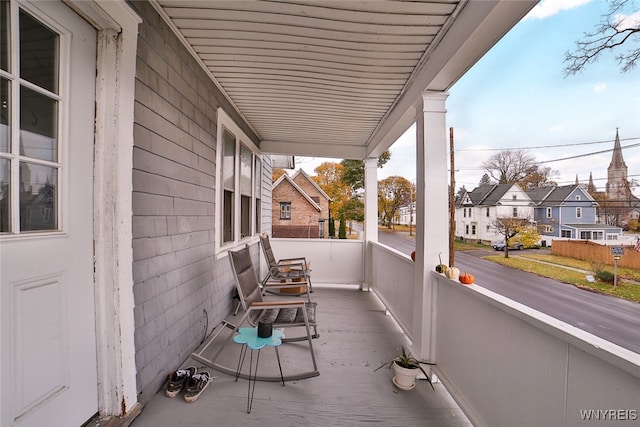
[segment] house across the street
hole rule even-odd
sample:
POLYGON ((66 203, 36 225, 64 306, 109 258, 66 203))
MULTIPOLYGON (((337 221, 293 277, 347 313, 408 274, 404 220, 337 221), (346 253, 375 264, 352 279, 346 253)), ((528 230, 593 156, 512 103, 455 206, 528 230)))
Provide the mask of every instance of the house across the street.
POLYGON ((326 238, 328 234, 329 206, 331 199, 313 180, 307 173, 300 169, 290 178, 286 173, 274 182, 272 192, 272 229, 273 237, 294 238, 326 238))

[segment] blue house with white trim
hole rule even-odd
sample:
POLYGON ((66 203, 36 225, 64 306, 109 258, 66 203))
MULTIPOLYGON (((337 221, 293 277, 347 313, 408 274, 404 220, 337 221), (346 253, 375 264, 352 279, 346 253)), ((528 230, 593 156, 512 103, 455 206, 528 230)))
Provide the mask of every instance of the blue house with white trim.
POLYGON ((534 203, 534 219, 539 226, 539 232, 544 236, 561 237, 574 239, 597 240, 617 240, 622 232, 622 228, 603 224, 597 222, 597 210, 598 204, 588 192, 584 186, 577 184, 557 187, 545 187, 528 190, 527 193, 534 203))

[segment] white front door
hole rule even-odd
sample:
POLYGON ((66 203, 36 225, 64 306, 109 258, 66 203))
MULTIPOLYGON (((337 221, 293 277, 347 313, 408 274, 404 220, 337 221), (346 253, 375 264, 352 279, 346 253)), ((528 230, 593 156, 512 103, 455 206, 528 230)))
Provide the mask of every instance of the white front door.
POLYGON ((93 165, 96 49, 96 32, 90 25, 60 1, 1 1, 0 6, 0 92, 2 109, 0 119, 0 400, 0 426, 80 426, 98 411, 93 263, 93 165))

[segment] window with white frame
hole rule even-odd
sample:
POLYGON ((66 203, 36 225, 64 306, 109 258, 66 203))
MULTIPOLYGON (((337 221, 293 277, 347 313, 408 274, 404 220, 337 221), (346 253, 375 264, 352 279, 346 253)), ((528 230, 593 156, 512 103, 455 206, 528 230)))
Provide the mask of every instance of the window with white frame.
POLYGON ((291 202, 280 202, 280 219, 285 220, 290 220, 291 218, 291 202))
POLYGON ((259 156, 255 156, 255 162, 254 171, 255 175, 254 184, 255 208, 255 232, 260 234, 262 225, 261 218, 262 220, 261 203, 262 177, 262 161, 259 156))
POLYGON ((513 207, 512 210, 512 215, 514 218, 518 217, 518 209, 517 207, 513 207))
POLYGON ((488 206, 486 209, 486 217, 490 217, 490 209, 488 206))
POLYGON ((561 237, 567 238, 571 238, 572 236, 571 230, 561 230, 561 237))
POLYGON ((260 232, 261 171, 262 167, 259 151, 244 133, 223 110, 218 109, 218 144, 217 148, 218 158, 218 188, 216 234, 217 248, 233 247, 243 240, 251 237, 260 232))
POLYGON ((552 209, 551 207, 547 207, 546 210, 546 216, 547 218, 551 218, 552 216, 552 209))
POLYGON ((581 207, 577 207, 576 210, 576 218, 582 218, 582 209, 581 207))
POLYGON ((61 181, 63 166, 63 143, 60 133, 63 96, 59 82, 61 78, 64 50, 61 46, 61 36, 25 11, 19 8, 16 25, 10 25, 9 2, 1 1, 0 6, 0 199, 0 234, 18 235, 24 233, 61 231, 61 181), (17 49, 9 48, 14 43, 17 49))

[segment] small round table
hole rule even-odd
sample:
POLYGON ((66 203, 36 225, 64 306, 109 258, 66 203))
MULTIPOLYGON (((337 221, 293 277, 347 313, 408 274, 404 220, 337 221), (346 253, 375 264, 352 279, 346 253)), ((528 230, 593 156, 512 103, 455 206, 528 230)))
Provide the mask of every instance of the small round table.
POLYGON ((239 359, 236 374, 236 382, 238 379, 245 359, 247 347, 251 350, 250 356, 249 377, 247 405, 247 413, 250 413, 252 404, 259 362, 260 351, 263 347, 268 346, 273 347, 275 351, 283 387, 285 384, 278 350, 278 346, 281 345, 284 334, 282 330, 278 329, 274 329, 271 336, 266 338, 262 338, 257 335, 257 327, 241 327, 233 338, 234 342, 238 343, 243 345, 239 359), (253 370, 253 351, 258 350, 255 367, 253 370))

